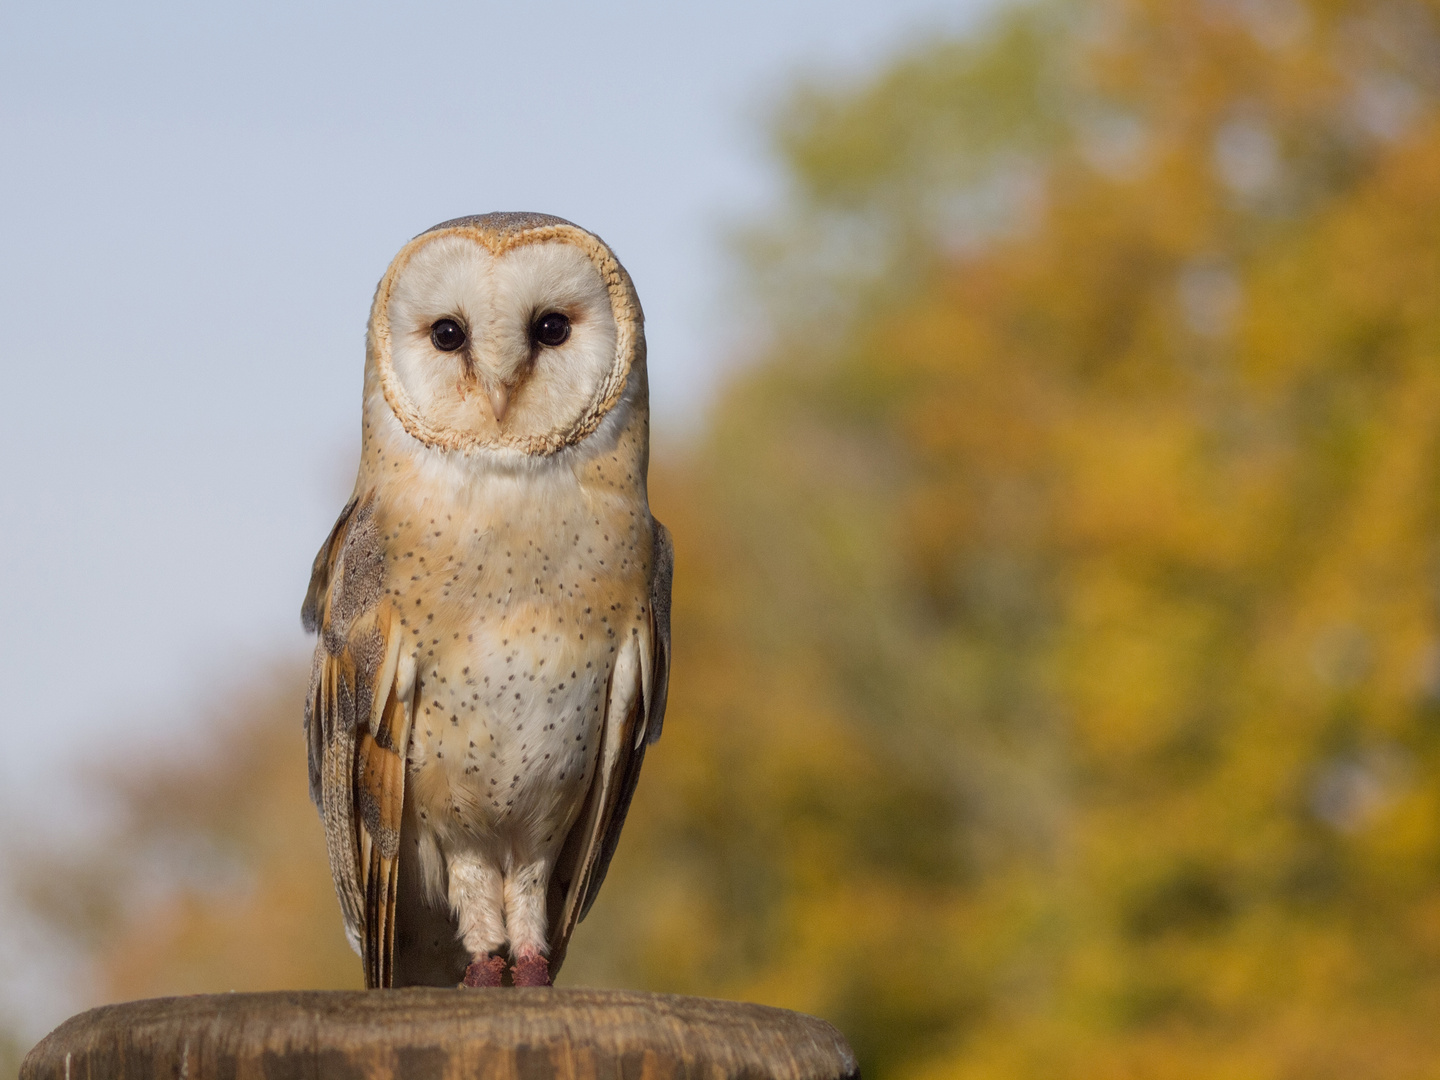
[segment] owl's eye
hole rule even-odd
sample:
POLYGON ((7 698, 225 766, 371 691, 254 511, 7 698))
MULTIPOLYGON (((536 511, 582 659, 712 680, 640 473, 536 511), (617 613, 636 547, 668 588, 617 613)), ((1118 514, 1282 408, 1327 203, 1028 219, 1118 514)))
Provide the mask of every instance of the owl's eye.
POLYGON ((439 320, 432 326, 431 337, 433 345, 439 350, 449 352, 461 348, 466 342, 466 334, 462 326, 454 320, 449 318, 439 320))
POLYGON ((567 316, 558 312, 548 312, 540 317, 534 325, 532 332, 535 341, 545 347, 555 347, 564 343, 570 335, 571 323, 567 316))

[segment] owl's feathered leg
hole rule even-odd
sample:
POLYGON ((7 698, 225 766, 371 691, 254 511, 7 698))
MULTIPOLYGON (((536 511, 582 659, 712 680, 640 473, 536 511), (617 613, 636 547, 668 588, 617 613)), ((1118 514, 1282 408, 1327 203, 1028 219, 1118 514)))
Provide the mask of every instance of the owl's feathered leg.
POLYGON ((550 870, 549 861, 541 859, 515 868, 504 882, 505 920, 515 964, 512 973, 514 986, 549 986, 550 981, 547 957, 547 915, 545 899, 550 870))
POLYGON ((503 916, 504 886, 500 871, 484 860, 466 853, 450 857, 448 868, 448 883, 449 902, 458 922, 461 938, 472 959, 465 973, 463 985, 472 987, 499 986, 506 965, 503 957, 496 955, 503 950, 506 938, 503 916))

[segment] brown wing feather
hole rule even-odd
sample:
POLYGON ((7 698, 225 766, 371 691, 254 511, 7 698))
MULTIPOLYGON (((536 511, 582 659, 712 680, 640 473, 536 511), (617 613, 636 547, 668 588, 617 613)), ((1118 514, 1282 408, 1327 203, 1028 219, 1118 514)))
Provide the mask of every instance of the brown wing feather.
POLYGON ((302 625, 307 632, 317 632, 323 617, 322 609, 328 599, 332 569, 338 558, 345 528, 359 502, 358 498, 352 498, 343 509, 316 556, 312 566, 312 573, 301 611, 302 625))
POLYGON ((599 766, 586 804, 557 861, 551 884, 549 900, 551 935, 550 972, 558 972, 575 926, 588 914, 606 875, 637 785, 647 746, 659 739, 667 700, 670 659, 670 615, 673 574, 673 545, 667 528, 652 519, 654 554, 650 599, 651 649, 648 686, 644 686, 632 712, 618 727, 607 722, 598 761, 606 761, 610 731, 621 741, 621 752, 610 776, 602 776, 599 766))
POLYGON ((306 626, 319 631, 307 718, 312 791, 324 824, 332 873, 350 941, 362 953, 368 986, 388 986, 393 978, 393 952, 400 827, 412 703, 400 698, 396 684, 400 641, 398 619, 383 594, 384 554, 369 499, 350 501, 317 557, 302 616, 306 626))
POLYGON ((654 655, 652 680, 645 737, 645 742, 652 745, 660 739, 667 702, 671 647, 671 609, 674 563, 673 542, 668 529, 652 518, 654 551, 653 556, 654 573, 651 590, 651 615, 654 634, 654 655))
POLYGON ((356 746, 356 799, 360 812, 357 823, 360 834, 368 840, 367 858, 361 865, 365 896, 363 949, 368 987, 386 987, 394 985, 394 954, 402 819, 405 784, 405 749, 409 742, 411 703, 399 700, 392 676, 385 705, 374 733, 364 731, 356 746))

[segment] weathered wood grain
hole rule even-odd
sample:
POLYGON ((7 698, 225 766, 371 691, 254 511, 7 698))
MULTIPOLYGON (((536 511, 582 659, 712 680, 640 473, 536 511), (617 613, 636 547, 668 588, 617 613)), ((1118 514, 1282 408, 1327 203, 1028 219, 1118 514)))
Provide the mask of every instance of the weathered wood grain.
POLYGON ((859 1076, 854 1055, 836 1028, 814 1017, 753 1004, 621 991, 542 989, 412 989, 385 991, 325 991, 214 995, 157 999, 102 1007, 69 1019, 36 1046, 21 1065, 20 1080, 150 1080, 163 1077, 190 1080, 314 1080, 415 1078, 513 1080, 834 1080, 859 1076))

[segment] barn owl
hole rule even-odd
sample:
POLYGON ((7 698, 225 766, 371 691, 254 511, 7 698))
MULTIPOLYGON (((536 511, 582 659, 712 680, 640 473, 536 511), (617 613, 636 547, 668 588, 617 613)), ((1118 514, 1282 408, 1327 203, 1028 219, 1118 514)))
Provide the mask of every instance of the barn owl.
POLYGON ((367 985, 502 985, 547 985, 603 881, 649 745, 660 736, 668 683, 672 546, 647 503, 648 397, 641 309, 629 276, 601 239, 560 218, 503 212, 445 221, 400 250, 378 286, 369 321, 363 402, 362 453, 354 492, 316 558, 301 620, 318 638, 305 713, 311 790, 324 825, 330 864, 349 939, 362 957, 367 985))

